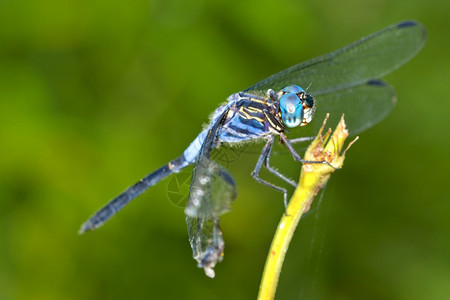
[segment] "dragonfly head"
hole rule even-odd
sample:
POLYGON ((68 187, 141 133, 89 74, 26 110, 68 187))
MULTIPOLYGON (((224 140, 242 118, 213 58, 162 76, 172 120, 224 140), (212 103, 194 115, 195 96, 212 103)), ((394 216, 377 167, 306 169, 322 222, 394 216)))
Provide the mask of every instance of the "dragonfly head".
POLYGON ((299 126, 303 126, 308 124, 312 119, 315 108, 314 101, 313 97, 305 92, 302 88, 296 85, 292 85, 284 88, 280 91, 279 96, 280 109, 281 117, 283 122, 286 127, 293 128, 299 126))

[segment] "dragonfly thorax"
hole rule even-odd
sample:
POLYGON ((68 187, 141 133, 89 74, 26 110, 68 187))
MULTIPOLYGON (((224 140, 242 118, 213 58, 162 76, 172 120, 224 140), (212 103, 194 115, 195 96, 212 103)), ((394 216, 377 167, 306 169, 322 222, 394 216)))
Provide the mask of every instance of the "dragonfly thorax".
POLYGON ((312 119, 314 111, 314 100, 312 96, 308 94, 300 87, 296 85, 292 85, 284 88, 280 91, 279 96, 280 112, 282 121, 286 127, 293 128, 299 126, 303 126, 308 124, 312 119))

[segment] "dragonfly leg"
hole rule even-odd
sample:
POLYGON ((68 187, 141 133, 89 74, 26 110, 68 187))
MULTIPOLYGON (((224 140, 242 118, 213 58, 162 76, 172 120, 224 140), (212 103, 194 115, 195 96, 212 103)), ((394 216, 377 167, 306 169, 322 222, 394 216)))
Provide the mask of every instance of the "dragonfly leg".
POLYGON ((260 183, 265 185, 275 190, 283 193, 284 197, 284 201, 285 211, 287 208, 287 190, 284 188, 275 185, 267 181, 262 179, 259 177, 259 173, 264 162, 264 164, 265 164, 268 154, 270 154, 272 146, 273 146, 274 138, 272 137, 265 145, 256 165, 255 168, 251 174, 254 179, 260 183))
POLYGON ((292 180, 288 178, 270 165, 270 157, 273 145, 273 142, 272 142, 269 149, 268 148, 268 152, 265 158, 264 165, 267 169, 269 171, 289 184, 295 187, 297 187, 297 184, 292 180))
POLYGON ((305 141, 309 141, 314 140, 315 137, 300 137, 302 138, 288 139, 288 140, 291 144, 305 142, 305 141))
POLYGON ((303 163, 301 164, 306 163, 325 164, 335 169, 338 169, 329 163, 330 162, 324 161, 311 161, 305 160, 299 156, 299 155, 295 150, 290 142, 283 133, 279 133, 281 134, 279 135, 283 142, 287 147, 289 151, 295 160, 300 162, 303 163))

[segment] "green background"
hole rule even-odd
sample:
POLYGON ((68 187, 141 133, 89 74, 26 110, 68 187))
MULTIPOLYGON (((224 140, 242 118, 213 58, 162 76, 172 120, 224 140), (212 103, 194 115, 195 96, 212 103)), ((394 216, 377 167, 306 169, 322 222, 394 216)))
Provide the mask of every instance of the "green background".
MULTIPOLYGON (((100 230, 82 236, 76 235, 80 224, 97 209, 141 177, 179 155, 197 134, 210 113, 228 96, 286 67, 336 49, 364 36, 404 19, 418 19, 428 28, 428 43, 415 59, 386 78, 397 90, 398 104, 386 120, 363 134, 348 154, 344 168, 333 175, 318 208, 300 224, 288 253, 277 293, 277 299, 448 299, 450 295, 450 207, 448 192, 450 135, 449 131, 450 25, 450 1, 423 1, 287 1, 92 1, 21 1, 3 0, 0 7, 0 299, 192 299, 255 299, 267 251, 283 209, 281 195, 253 181, 249 175, 257 159, 256 155, 237 155, 229 167, 237 182, 239 195, 232 212, 223 216, 221 223, 226 243, 225 260, 216 267, 216 279, 207 278, 195 265, 188 242, 183 210, 168 200, 169 179, 150 189, 100 230)), ((286 155, 272 161, 284 172, 297 179, 300 167, 286 155)))

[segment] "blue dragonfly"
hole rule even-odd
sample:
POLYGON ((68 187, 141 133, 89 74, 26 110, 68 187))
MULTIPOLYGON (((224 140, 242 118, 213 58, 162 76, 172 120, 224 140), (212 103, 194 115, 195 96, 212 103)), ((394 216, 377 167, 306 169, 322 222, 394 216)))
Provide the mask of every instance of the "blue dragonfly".
POLYGON ((282 193, 285 206, 287 202, 287 190, 259 177, 262 166, 294 188, 297 184, 270 165, 270 158, 275 141, 279 139, 298 163, 327 163, 322 161, 306 161, 300 157, 293 145, 310 139, 321 125, 326 113, 339 117, 345 113, 349 130, 354 134, 364 131, 382 120, 395 107, 396 97, 393 88, 379 78, 393 71, 411 59, 419 52, 426 42, 426 28, 418 21, 403 21, 361 39, 336 51, 293 66, 269 77, 240 92, 231 95, 213 114, 209 124, 186 149, 181 156, 169 162, 148 175, 113 199, 86 221, 81 227, 79 234, 96 229, 101 226, 131 201, 146 190, 171 174, 176 173, 190 165, 194 165, 188 200, 185 210, 185 217, 194 258, 209 277, 214 277, 214 266, 223 259, 225 244, 219 224, 219 216, 231 209, 231 205, 236 197, 236 186, 233 178, 227 170, 211 158, 210 152, 219 146, 258 140, 266 142, 252 173, 255 180, 282 193), (310 130, 302 131, 302 137, 288 139, 289 129, 309 124, 310 130))

